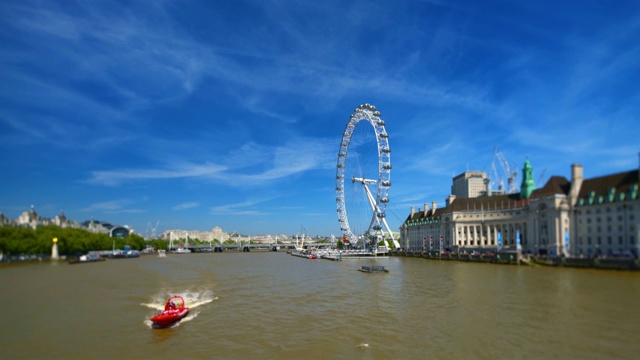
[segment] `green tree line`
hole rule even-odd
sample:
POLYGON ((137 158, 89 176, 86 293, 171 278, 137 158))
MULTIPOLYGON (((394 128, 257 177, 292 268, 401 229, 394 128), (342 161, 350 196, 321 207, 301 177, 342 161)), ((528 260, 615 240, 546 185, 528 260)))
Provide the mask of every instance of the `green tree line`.
MULTIPOLYGON (((147 244, 143 238, 136 234, 132 234, 125 238, 111 238, 108 234, 94 233, 82 229, 68 228, 62 228, 55 226, 44 226, 36 229, 16 227, 0 227, 0 249, 5 254, 50 254, 52 247, 54 238, 57 238, 58 250, 59 254, 70 255, 85 253, 89 251, 117 249, 123 249, 125 245, 129 245, 132 249, 141 250, 145 248, 147 244)), ((165 250, 167 248, 166 241, 161 241, 164 245, 165 250)))

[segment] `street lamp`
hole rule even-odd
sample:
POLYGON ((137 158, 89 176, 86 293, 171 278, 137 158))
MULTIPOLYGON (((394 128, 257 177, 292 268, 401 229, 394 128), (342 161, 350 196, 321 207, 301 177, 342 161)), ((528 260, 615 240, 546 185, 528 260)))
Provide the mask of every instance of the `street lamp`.
POLYGON ((54 260, 58 260, 59 258, 57 243, 58 239, 55 236, 52 240, 53 243, 52 248, 52 252, 51 259, 54 260))

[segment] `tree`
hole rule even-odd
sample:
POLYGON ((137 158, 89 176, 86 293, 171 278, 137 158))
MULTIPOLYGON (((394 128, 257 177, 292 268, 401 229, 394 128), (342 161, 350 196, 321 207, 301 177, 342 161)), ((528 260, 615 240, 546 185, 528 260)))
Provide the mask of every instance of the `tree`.
POLYGON ((149 245, 156 249, 157 250, 164 250, 168 251, 168 241, 164 240, 160 240, 159 239, 155 240, 151 240, 147 242, 147 245, 149 245))
POLYGON ((112 238, 103 233, 93 233, 83 229, 71 228, 61 228, 53 225, 39 227, 35 230, 30 228, 18 227, 0 227, 0 249, 3 253, 12 254, 50 254, 53 243, 53 237, 58 239, 58 248, 59 254, 74 255, 96 250, 109 250, 114 246, 121 249, 127 243, 133 248, 139 250, 143 249, 146 245, 144 239, 136 234, 131 234, 126 239, 116 238, 112 238))

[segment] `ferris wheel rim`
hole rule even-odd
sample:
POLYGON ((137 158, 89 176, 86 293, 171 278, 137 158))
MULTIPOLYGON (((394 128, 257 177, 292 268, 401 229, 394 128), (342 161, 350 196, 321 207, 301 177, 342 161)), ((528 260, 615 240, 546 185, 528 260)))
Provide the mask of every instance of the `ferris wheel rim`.
POLYGON ((347 157, 353 133, 357 125, 362 121, 366 121, 373 127, 376 138, 376 142, 378 157, 378 175, 376 180, 377 184, 377 190, 375 196, 375 209, 372 214, 372 220, 365 234, 371 231, 375 220, 377 231, 381 230, 380 220, 384 221, 389 188, 391 184, 390 179, 391 164, 390 159, 389 137, 385 127, 385 122, 381 118, 380 112, 376 110, 375 106, 368 104, 364 104, 356 108, 350 118, 345 127, 338 152, 338 157, 336 169, 336 199, 338 218, 343 236, 352 241, 357 241, 360 234, 354 234, 349 223, 349 218, 345 198, 345 173, 347 157))

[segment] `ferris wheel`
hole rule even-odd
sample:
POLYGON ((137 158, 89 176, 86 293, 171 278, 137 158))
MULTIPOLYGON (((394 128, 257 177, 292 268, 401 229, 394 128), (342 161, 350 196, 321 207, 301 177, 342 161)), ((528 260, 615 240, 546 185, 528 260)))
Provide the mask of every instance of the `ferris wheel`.
POLYGON ((390 238, 394 245, 399 248, 399 244, 395 239, 387 223, 385 211, 389 200, 388 193, 391 185, 390 176, 391 166, 390 157, 389 136, 385 129, 385 121, 380 118, 381 114, 374 105, 364 104, 356 108, 346 125, 339 148, 336 170, 336 201, 338 218, 343 236, 343 241, 355 247, 360 247, 364 248, 376 245, 381 240, 390 238))

